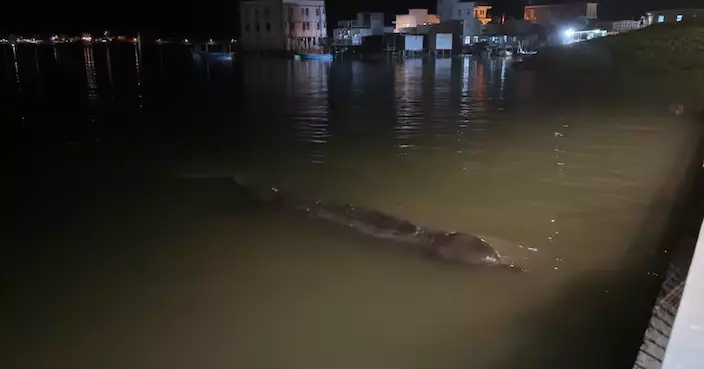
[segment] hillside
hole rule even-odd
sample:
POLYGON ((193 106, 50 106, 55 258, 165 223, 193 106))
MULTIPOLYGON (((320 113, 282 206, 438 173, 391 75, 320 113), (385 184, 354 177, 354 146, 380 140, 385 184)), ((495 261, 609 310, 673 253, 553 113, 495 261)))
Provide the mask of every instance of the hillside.
POLYGON ((658 24, 636 31, 575 44, 544 49, 537 54, 523 61, 520 66, 532 70, 576 72, 614 72, 635 75, 672 75, 704 77, 704 23, 690 23, 685 22, 676 24, 658 24))

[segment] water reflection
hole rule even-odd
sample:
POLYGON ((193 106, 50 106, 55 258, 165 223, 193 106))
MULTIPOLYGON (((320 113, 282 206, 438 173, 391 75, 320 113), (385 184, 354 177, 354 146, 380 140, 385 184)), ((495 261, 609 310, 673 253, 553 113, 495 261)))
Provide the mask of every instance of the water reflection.
POLYGON ((88 46, 83 49, 84 62, 84 66, 86 78, 86 90, 87 98, 89 102, 94 103, 98 100, 98 88, 96 72, 96 67, 93 52, 93 48, 90 46, 88 46))
MULTIPOLYGON (((20 78, 20 70, 17 55, 17 47, 15 43, 11 44, 12 56, 12 62, 15 82, 18 100, 21 102, 23 98, 23 94, 22 85, 20 78)), ((23 122, 25 121, 25 111, 21 109, 20 116, 20 121, 23 122)))
POLYGON ((114 93, 114 84, 113 80, 112 63, 110 49, 110 45, 105 46, 106 54, 106 65, 108 76, 108 82, 110 86, 110 98, 113 99, 115 98, 114 93))
POLYGON ((330 137, 328 117, 329 109, 327 100, 330 63, 315 61, 291 61, 292 85, 296 88, 288 88, 291 104, 287 105, 287 114, 291 114, 295 112, 288 109, 295 109, 296 113, 302 110, 309 112, 305 117, 294 118, 294 137, 308 146, 310 163, 321 164, 325 162, 326 146, 330 137))
POLYGON ((397 119, 395 126, 395 136, 397 141, 398 155, 407 156, 409 153, 417 148, 416 139, 422 135, 423 116, 422 111, 422 94, 423 62, 419 59, 409 59, 402 64, 400 63, 395 66, 395 83, 394 87, 395 95, 395 106, 397 119))
POLYGON ((136 79, 136 92, 138 108, 138 112, 140 115, 143 111, 143 100, 142 83, 141 56, 138 50, 138 46, 134 46, 134 55, 136 74, 137 78, 136 79))
POLYGON ((22 94, 22 88, 20 78, 20 73, 18 61, 17 56, 17 48, 15 43, 11 44, 12 54, 12 62, 15 81, 17 87, 18 95, 21 96, 22 94))

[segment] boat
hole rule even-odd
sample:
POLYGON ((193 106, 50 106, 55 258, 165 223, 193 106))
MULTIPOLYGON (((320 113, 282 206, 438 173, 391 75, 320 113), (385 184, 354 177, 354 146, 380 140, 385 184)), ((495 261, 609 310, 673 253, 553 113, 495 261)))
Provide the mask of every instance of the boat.
POLYGON ((295 53, 294 55, 294 59, 299 60, 331 60, 333 59, 333 55, 329 53, 319 53, 315 54, 307 53, 295 53))
POLYGON ((535 55, 539 52, 535 51, 527 51, 523 49, 522 43, 519 43, 517 53, 520 55, 535 55))
POLYGON ((518 55, 535 55, 539 52, 535 51, 519 51, 518 55))

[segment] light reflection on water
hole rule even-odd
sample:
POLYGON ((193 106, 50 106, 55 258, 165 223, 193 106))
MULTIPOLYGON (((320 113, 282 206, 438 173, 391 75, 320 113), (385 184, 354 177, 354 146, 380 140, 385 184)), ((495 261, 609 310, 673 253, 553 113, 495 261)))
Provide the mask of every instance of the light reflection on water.
MULTIPOLYGON (((119 116, 121 120, 98 119, 103 129, 130 123, 135 115, 160 128, 159 144, 172 134, 188 144, 187 158, 174 169, 191 172, 252 175, 263 181, 280 180, 301 196, 369 206, 417 223, 443 229, 477 233, 498 240, 502 252, 530 265, 531 273, 523 275, 449 269, 343 230, 283 212, 234 208, 235 215, 214 219, 185 208, 182 213, 196 225, 182 228, 155 217, 134 222, 156 225, 143 232, 110 231, 106 243, 120 246, 106 251, 104 270, 135 273, 103 290, 108 303, 91 301, 96 314, 84 318, 69 308, 61 312, 79 322, 47 333, 43 345, 26 346, 28 360, 73 364, 67 357, 77 357, 97 367, 101 357, 125 367, 236 366, 253 368, 342 367, 450 368, 568 367, 570 347, 586 347, 579 337, 618 336, 612 322, 598 333, 572 322, 597 315, 605 296, 594 280, 627 290, 619 277, 633 261, 651 253, 682 173, 682 150, 694 129, 682 121, 666 119, 624 95, 581 95, 578 89, 511 70, 511 59, 411 59, 395 63, 325 62, 255 58, 163 71, 174 59, 142 59, 135 48, 106 55, 107 65, 94 56, 104 54, 87 47, 80 74, 87 101, 100 100, 96 114, 119 116), (171 101, 178 88, 193 94, 184 104, 171 101), (150 260, 149 268, 135 268, 134 260, 150 260), (192 132, 204 143, 193 144, 192 132), (205 77, 205 86, 191 81, 205 77)), ((63 287, 80 303, 104 276, 101 269, 69 258, 72 273, 63 287)), ((597 358, 607 350, 597 344, 584 349, 592 367, 610 367, 597 358)), ((168 210, 179 205, 183 195, 170 198, 168 210)), ((206 187, 198 193, 228 197, 206 187)), ((81 243, 81 231, 65 231, 81 243)), ((68 53, 52 60, 72 59, 68 53)), ((138 205, 148 210, 149 200, 138 205)))

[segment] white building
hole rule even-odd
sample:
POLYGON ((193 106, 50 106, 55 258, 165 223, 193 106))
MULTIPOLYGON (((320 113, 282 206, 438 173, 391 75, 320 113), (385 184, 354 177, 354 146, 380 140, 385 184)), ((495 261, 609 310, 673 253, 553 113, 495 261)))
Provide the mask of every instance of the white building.
POLYGON ((396 15, 395 29, 394 32, 397 33, 404 33, 404 29, 410 28, 414 28, 418 26, 433 24, 436 24, 440 22, 438 16, 433 14, 428 14, 428 9, 410 9, 408 14, 404 15, 396 15))
POLYGON ((646 25, 650 25, 658 23, 674 23, 682 21, 700 21, 704 20, 704 9, 688 9, 672 9, 653 11, 646 13, 646 25))
POLYGON ((626 20, 614 21, 612 25, 612 31, 619 33, 622 33, 640 29, 646 26, 646 19, 647 18, 643 17, 639 20, 626 20))
POLYGON ((470 44, 475 38, 481 34, 483 24, 487 24, 491 20, 488 13, 492 6, 478 5, 474 1, 452 0, 437 0, 438 13, 439 21, 444 22, 454 20, 458 20, 462 22, 462 39, 464 44, 470 44))
POLYGON ((320 49, 326 42, 327 27, 325 5, 324 0, 249 0, 241 2, 240 15, 241 32, 240 43, 243 48, 250 50, 289 51, 299 51, 320 49))

